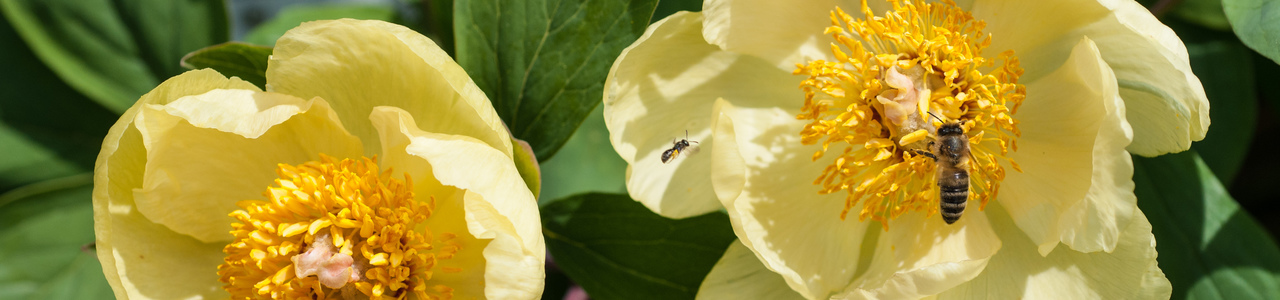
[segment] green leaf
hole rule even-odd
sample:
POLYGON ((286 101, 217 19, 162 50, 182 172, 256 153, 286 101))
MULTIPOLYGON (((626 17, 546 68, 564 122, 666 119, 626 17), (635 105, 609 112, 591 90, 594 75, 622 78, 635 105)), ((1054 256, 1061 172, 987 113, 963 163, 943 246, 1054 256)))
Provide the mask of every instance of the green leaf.
POLYGON ((635 41, 643 32, 655 8, 656 0, 606 1, 566 0, 461 0, 454 3, 454 24, 457 60, 491 100, 500 116, 512 131, 515 137, 529 142, 540 160, 550 159, 594 108, 602 102, 603 84, 610 66, 623 49, 635 41))
POLYGON ((655 214, 625 195, 603 194, 592 193, 574 196, 544 205, 541 213, 548 249, 556 264, 595 299, 693 299, 701 282, 735 238, 727 216, 719 212, 678 220, 668 219, 655 214))
POLYGON ((1232 183, 1242 166, 1252 143, 1258 116, 1257 94, 1251 51, 1243 45, 1233 36, 1174 20, 1165 22, 1177 32, 1186 45, 1193 71, 1202 82, 1210 104, 1211 125, 1205 139, 1192 145, 1220 180, 1228 185, 1232 183))
POLYGON ((42 61, 70 86, 112 111, 120 113, 162 80, 185 71, 178 63, 183 55, 200 48, 226 41, 228 37, 225 2, 220 0, 196 1, 149 0, 0 0, 0 8, 9 22, 42 61))
POLYGON ((265 88, 266 79, 265 74, 269 57, 272 53, 273 48, 238 42, 229 42, 208 47, 190 53, 182 59, 181 64, 185 67, 191 69, 211 68, 226 76, 237 76, 256 85, 260 88, 265 88))
POLYGON ((423 0, 420 5, 422 13, 426 19, 424 23, 425 32, 423 32, 452 57, 456 57, 454 41, 453 16, 453 12, 454 0, 423 0))
POLYGON ((1150 219, 1156 240, 1159 266, 1173 285, 1173 299, 1280 299, 1280 250, 1270 235, 1245 211, 1231 198, 1209 168, 1193 150, 1154 158, 1134 156, 1136 192, 1139 207, 1150 219))
MULTIPOLYGON (((1280 82, 1280 64, 1267 59, 1254 51, 1251 56, 1254 63, 1255 75, 1256 82, 1280 82)), ((1280 115, 1280 85, 1274 84, 1264 84, 1258 85, 1261 101, 1265 101, 1272 110, 1270 113, 1280 115)))
POLYGON ((0 193, 21 186, 45 180, 91 171, 107 130, 119 116, 115 113, 99 105, 63 82, 55 73, 39 61, 34 53, 27 47, 13 27, 0 14, 0 46, 0 60, 5 62, 4 72, 0 72, 0 154, 0 193))
POLYGON ((1230 30, 1230 25, 1225 14, 1223 7, 1222 0, 1186 0, 1179 3, 1172 13, 1184 20, 1206 27, 1219 30, 1230 30))
POLYGON ((114 295, 104 276, 103 272, 91 245, 95 238, 93 228, 93 212, 91 200, 92 186, 91 173, 53 181, 45 182, 0 196, 0 299, 112 299, 114 295))
POLYGON ((312 5, 291 5, 284 8, 272 19, 259 25, 246 34, 244 38, 245 42, 259 45, 274 46, 276 41, 287 31, 309 21, 347 18, 358 19, 392 21, 396 16, 396 12, 392 7, 384 5, 350 4, 314 4, 312 5))
POLYGON ((540 203, 545 203, 571 195, 589 192, 626 193, 625 178, 626 162, 614 151, 609 139, 609 133, 603 119, 603 106, 597 106, 559 151, 559 155, 542 163, 542 175, 544 179, 542 185, 542 195, 539 199, 540 203))
POLYGON ((1268 0, 1222 0, 1224 10, 1234 32, 1247 46, 1276 62, 1280 62, 1280 30, 1275 30, 1280 27, 1280 2, 1268 0))
POLYGON ((671 15, 679 11, 690 11, 697 12, 702 10, 703 0, 660 0, 649 23, 656 22, 671 15))

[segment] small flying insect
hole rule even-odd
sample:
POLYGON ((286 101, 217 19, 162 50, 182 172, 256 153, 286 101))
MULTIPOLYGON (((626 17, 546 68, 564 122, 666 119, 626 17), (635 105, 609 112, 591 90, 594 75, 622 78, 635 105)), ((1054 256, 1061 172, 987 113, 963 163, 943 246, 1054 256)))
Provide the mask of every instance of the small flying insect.
POLYGON ((663 152, 661 156, 661 160, 664 164, 668 163, 678 157, 680 153, 686 150, 690 145, 690 143, 699 143, 696 141, 692 141, 688 140, 688 134, 686 129, 686 138, 678 140, 673 140, 673 147, 663 152))
POLYGON ((929 114, 944 124, 936 130, 936 141, 930 143, 930 152, 914 150, 919 154, 932 158, 937 166, 937 184, 940 189, 940 206, 942 219, 948 224, 956 222, 961 216, 966 206, 969 189, 969 178, 967 170, 967 166, 970 156, 969 140, 959 122, 946 122, 929 112, 929 114))

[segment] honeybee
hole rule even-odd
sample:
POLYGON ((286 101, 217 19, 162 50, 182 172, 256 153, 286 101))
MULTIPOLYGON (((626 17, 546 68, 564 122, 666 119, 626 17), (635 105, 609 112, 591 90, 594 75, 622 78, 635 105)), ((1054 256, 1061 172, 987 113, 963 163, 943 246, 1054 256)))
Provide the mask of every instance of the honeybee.
POLYGON ((678 157, 680 153, 690 146, 690 143, 699 143, 696 141, 692 141, 688 140, 688 134, 686 129, 686 138, 678 140, 673 140, 673 147, 663 152, 661 156, 661 160, 664 164, 668 163, 678 157))
POLYGON ((940 190, 940 209, 943 220, 948 224, 956 222, 961 216, 966 206, 970 183, 967 169, 970 155, 969 141, 959 122, 946 122, 931 113, 930 114, 944 124, 936 129, 936 140, 930 143, 930 152, 915 150, 920 154, 931 158, 935 161, 937 170, 937 184, 940 190))

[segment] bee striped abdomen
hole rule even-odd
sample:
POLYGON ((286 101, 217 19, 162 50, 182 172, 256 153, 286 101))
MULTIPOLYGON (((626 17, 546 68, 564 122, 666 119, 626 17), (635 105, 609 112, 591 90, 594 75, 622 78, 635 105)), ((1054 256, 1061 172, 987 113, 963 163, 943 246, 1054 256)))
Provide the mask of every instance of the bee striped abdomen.
POLYGON ((664 163, 668 163, 673 158, 679 154, 679 150, 674 148, 673 149, 669 149, 663 152, 661 156, 661 161, 664 163))
POLYGON ((967 198, 969 190, 969 180, 967 172, 961 169, 954 173, 939 180, 940 196, 940 208, 942 217, 947 224, 951 224, 957 221, 961 216, 966 206, 967 198))

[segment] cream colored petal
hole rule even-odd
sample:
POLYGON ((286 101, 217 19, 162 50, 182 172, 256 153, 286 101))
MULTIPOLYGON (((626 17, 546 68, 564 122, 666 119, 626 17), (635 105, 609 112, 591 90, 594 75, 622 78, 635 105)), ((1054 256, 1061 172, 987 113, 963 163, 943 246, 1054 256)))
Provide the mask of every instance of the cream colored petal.
POLYGON ((353 158, 361 156, 360 141, 346 132, 334 113, 322 99, 306 101, 286 95, 245 90, 214 90, 203 94, 184 97, 165 105, 145 105, 135 121, 147 151, 146 169, 142 185, 133 191, 139 212, 156 223, 163 224, 175 232, 189 235, 205 242, 231 241, 230 226, 235 220, 226 214, 238 209, 235 203, 242 200, 262 199, 262 194, 278 176, 275 172, 278 163, 298 164, 319 159, 321 153, 340 158, 353 158))
POLYGON ((520 255, 494 255, 491 248, 506 249, 521 249, 511 239, 496 242, 492 239, 476 238, 468 228, 468 197, 474 194, 449 186, 442 185, 431 176, 430 167, 422 159, 410 156, 405 160, 387 161, 387 165, 392 165, 399 171, 414 174, 415 193, 421 201, 430 196, 436 200, 436 208, 431 216, 420 228, 428 228, 435 238, 433 245, 438 249, 448 245, 456 245, 459 249, 453 258, 443 259, 439 257, 429 284, 433 285, 438 284, 452 288, 456 299, 484 299, 487 292, 486 286, 492 286, 496 290, 507 288, 516 289, 521 288, 530 289, 529 284, 518 281, 499 281, 487 279, 494 268, 511 269, 512 275, 530 277, 531 268, 522 266, 518 262, 520 255), (446 233, 456 236, 448 241, 442 239, 446 233), (513 286, 504 287, 503 284, 526 285, 522 287, 513 286))
POLYGON ((767 268, 780 274, 791 288, 809 299, 825 298, 847 286, 852 280, 861 257, 871 253, 860 249, 869 228, 880 229, 879 223, 861 222, 855 217, 842 221, 839 216, 844 204, 843 194, 818 195, 819 187, 811 183, 825 167, 825 163, 811 161, 811 156, 821 145, 805 146, 800 144, 798 130, 805 123, 794 118, 795 113, 779 109, 755 109, 719 104, 717 131, 713 135, 717 143, 713 153, 732 152, 724 149, 738 149, 737 155, 713 155, 716 165, 743 165, 740 179, 723 178, 724 182, 743 182, 741 190, 734 199, 722 199, 741 242, 758 256, 767 268))
MULTIPOLYGON (((370 117, 380 136, 386 164, 399 170, 408 171, 425 184, 460 189, 464 218, 468 235, 487 243, 483 248, 483 272, 466 273, 440 279, 461 284, 483 282, 483 296, 492 299, 533 299, 540 296, 543 289, 545 249, 536 202, 532 194, 524 183, 509 156, 481 141, 471 137, 427 132, 419 130, 412 115, 398 107, 375 107, 370 117)), ((479 270, 480 264, 473 261, 469 266, 470 270, 479 270)), ((459 212, 455 210, 449 218, 456 220, 459 212)), ((437 228, 436 223, 430 223, 431 228, 437 228)), ((450 225, 438 225, 446 229, 450 225)))
POLYGON ((204 244, 189 236, 178 234, 161 225, 153 223, 137 211, 132 191, 142 186, 147 155, 139 132, 132 123, 143 106, 150 104, 165 104, 184 96, 201 94, 214 89, 235 89, 258 90, 252 84, 235 78, 229 79, 210 69, 185 72, 162 83, 155 89, 141 97, 109 130, 95 165, 93 198, 97 255, 107 279, 114 291, 116 299, 175 299, 199 297, 216 299, 227 297, 216 276, 216 267, 222 260, 221 244, 204 244))
POLYGON ((138 185, 142 182, 141 169, 127 170, 129 164, 141 165, 145 160, 145 154, 140 133, 129 126, 117 139, 119 148, 105 162, 116 167, 122 167, 120 171, 105 170, 112 181, 106 191, 110 198, 95 198, 95 228, 99 236, 96 246, 104 271, 116 294, 116 299, 166 299, 199 298, 220 299, 228 297, 218 280, 217 267, 226 255, 221 251, 224 243, 204 243, 190 236, 175 232, 163 225, 155 223, 140 213, 129 189, 121 189, 122 185, 138 185))
MULTIPOLYGON (((392 172, 393 176, 406 176, 412 179, 415 197, 419 201, 435 201, 435 208, 429 218, 419 226, 420 232, 430 232, 433 237, 433 246, 437 252, 449 245, 456 245, 459 249, 454 257, 445 259, 439 257, 431 279, 431 284, 439 284, 452 288, 455 298, 464 299, 482 299, 485 295, 486 256, 484 252, 492 240, 476 238, 468 228, 466 192, 455 187, 442 184, 433 174, 430 163, 403 150, 411 143, 410 137, 402 134, 393 134, 382 137, 381 142, 384 153, 380 155, 378 160, 381 167, 392 172), (445 240, 445 235, 455 235, 452 239, 445 240)), ((389 125, 396 127, 383 130, 400 130, 398 121, 389 125)))
MULTIPOLYGON (((816 59, 833 59, 830 49, 830 43, 835 42, 823 31, 831 25, 830 14, 838 6, 849 14, 860 17, 861 2, 854 0, 783 1, 759 0, 709 0, 704 2, 703 12, 706 16, 702 33, 706 41, 726 51, 759 57, 778 68, 789 72, 795 69, 797 64, 816 59)), ((868 0, 867 4, 878 16, 891 9, 889 2, 880 0, 868 0)))
MULTIPOLYGON (((712 124, 713 142, 720 141, 711 150, 711 166, 712 170, 711 179, 712 187, 720 204, 731 210, 734 202, 741 194, 746 182, 746 172, 747 168, 739 144, 733 120, 730 115, 736 109, 732 104, 722 98, 717 98, 713 108, 712 124)), ((737 221, 732 217, 730 221, 737 221)), ((733 226, 737 229, 741 226, 733 226)))
POLYGON ((1027 71, 1025 79, 1030 80, 1052 72, 1053 67, 1067 59, 1074 45, 1084 36, 1095 41, 1103 58, 1114 72, 1119 86, 1119 93, 1128 108, 1126 117, 1132 125, 1134 133, 1133 142, 1127 149, 1135 154, 1150 156, 1187 150, 1191 142, 1203 139, 1209 124, 1209 104, 1200 81, 1192 72, 1185 46, 1177 36, 1137 2, 1124 0, 1075 1, 1013 1, 981 0, 974 3, 973 14, 989 23, 987 31, 993 35, 993 42, 988 52, 993 53, 1010 49, 1017 51, 1027 71))
POLYGON ((366 121, 375 106, 398 106, 416 116, 418 128, 431 132, 471 136, 483 141, 510 158, 512 150, 509 134, 486 97, 462 68, 431 40, 405 27, 380 21, 343 19, 337 20, 308 22, 287 32, 276 44, 266 73, 268 90, 293 95, 305 99, 316 97, 326 99, 346 124, 348 130, 363 140, 366 156, 380 153, 376 129, 366 121))
POLYGON ((766 268, 750 250, 739 242, 733 242, 702 282, 698 290, 696 298, 700 300, 732 299, 803 299, 803 297, 788 287, 782 277, 766 268))
POLYGON ((1056 249, 1045 258, 1040 255, 1036 244, 1015 228, 1000 204, 988 205, 989 214, 993 227, 1004 243, 999 253, 991 259, 983 273, 967 283, 942 293, 939 299, 1168 299, 1172 291, 1171 285, 1157 265, 1155 243, 1150 224, 1143 213, 1137 212, 1126 226, 1114 251, 1110 253, 1097 252, 1083 253, 1064 248, 1056 249))
POLYGON ((1131 158, 1125 149, 1132 134, 1124 119, 1125 103, 1118 98, 1114 79, 1091 41, 1086 38, 1079 41, 1071 57, 1054 72, 1027 84, 1028 97, 1016 115, 1023 135, 1017 141, 1019 148, 1009 156, 1021 165, 1023 173, 1009 168, 997 200, 1007 208, 1016 224, 1039 246, 1042 254, 1048 254, 1060 241, 1079 252, 1111 251, 1136 208, 1136 198, 1133 193, 1131 158))
POLYGON ((680 218, 703 214, 720 208, 710 187, 710 156, 697 152, 714 147, 709 137, 712 103, 720 97, 745 107, 799 107, 803 102, 803 95, 796 85, 799 79, 756 58, 726 52, 706 43, 701 36, 701 14, 681 12, 656 23, 632 46, 624 50, 614 65, 605 84, 604 115, 613 147, 628 164, 627 185, 631 197, 643 203, 652 210, 667 217, 680 218), (672 147, 674 138, 684 138, 687 130, 691 141, 697 141, 690 151, 681 154, 668 164, 661 163, 661 154, 672 147))
POLYGON ((888 231, 880 233, 870 262, 845 292, 833 297, 843 299, 917 299, 942 292, 965 282, 979 275, 1002 244, 988 220, 986 213, 973 206, 955 224, 947 224, 937 215, 930 216, 920 212, 908 213, 890 222, 888 231))

